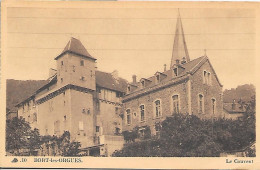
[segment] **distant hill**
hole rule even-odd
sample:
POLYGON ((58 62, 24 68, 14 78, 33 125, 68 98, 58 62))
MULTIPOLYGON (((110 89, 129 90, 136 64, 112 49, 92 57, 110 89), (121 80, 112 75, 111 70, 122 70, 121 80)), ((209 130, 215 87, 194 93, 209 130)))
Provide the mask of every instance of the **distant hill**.
POLYGON ((6 108, 11 109, 11 110, 15 109, 15 105, 16 105, 33 94, 34 92, 48 82, 47 80, 17 80, 9 79, 5 82, 7 83, 6 90, 6 96, 7 104, 6 108))
POLYGON ((226 103, 232 102, 235 98, 236 101, 239 101, 241 99, 246 102, 250 101, 252 96, 254 96, 256 92, 256 89, 254 85, 250 84, 244 84, 246 85, 241 85, 237 86, 237 88, 228 89, 224 90, 223 95, 223 101, 226 103))

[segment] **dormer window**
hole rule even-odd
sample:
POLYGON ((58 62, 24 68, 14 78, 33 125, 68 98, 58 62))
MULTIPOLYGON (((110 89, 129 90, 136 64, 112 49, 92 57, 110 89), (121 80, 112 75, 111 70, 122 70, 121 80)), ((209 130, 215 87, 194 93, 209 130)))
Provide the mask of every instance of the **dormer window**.
POLYGON ((158 75, 160 74, 156 75, 156 82, 159 83, 160 81, 160 75, 158 75))
POLYGON ((127 89, 129 93, 131 89, 129 85, 127 88, 127 89))
POLYGON ((80 66, 84 66, 84 60, 80 60, 80 66))
POLYGON ((145 80, 141 81, 142 88, 146 87, 145 86, 145 82, 143 81, 145 80))

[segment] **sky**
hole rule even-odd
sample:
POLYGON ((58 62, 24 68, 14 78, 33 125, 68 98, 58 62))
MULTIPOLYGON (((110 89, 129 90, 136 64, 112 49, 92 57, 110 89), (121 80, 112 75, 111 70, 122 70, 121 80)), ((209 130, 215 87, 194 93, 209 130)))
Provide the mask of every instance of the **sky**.
MULTIPOLYGON (((8 8, 7 13, 7 57, 6 78, 11 79, 27 80, 30 79, 39 80, 48 78, 49 68, 56 68, 56 62, 54 58, 59 55, 71 37, 78 38, 93 57, 97 58, 97 64, 98 70, 109 72, 118 70, 119 76, 131 82, 133 74, 137 75, 137 80, 152 76, 157 71, 163 71, 163 65, 166 64, 168 69, 170 65, 175 30, 177 18, 177 7, 173 5, 169 5, 159 8, 152 6, 148 4, 144 7, 134 8, 126 6, 114 8, 109 8, 81 6, 70 8, 37 7, 32 8, 24 7, 16 7, 8 8)), ((242 9, 198 8, 194 9, 186 8, 179 8, 188 49, 191 60, 204 55, 206 48, 206 53, 216 72, 218 77, 225 88, 234 88, 238 85, 247 84, 255 84, 255 50, 256 33, 255 26, 255 11, 251 9, 242 9)))

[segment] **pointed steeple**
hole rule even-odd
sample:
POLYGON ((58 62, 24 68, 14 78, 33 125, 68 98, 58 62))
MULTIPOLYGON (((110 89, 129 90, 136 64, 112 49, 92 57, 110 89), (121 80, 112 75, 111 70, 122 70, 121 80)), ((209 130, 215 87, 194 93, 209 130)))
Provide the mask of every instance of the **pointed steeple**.
POLYGON ((176 60, 182 61, 185 60, 187 62, 191 61, 190 60, 186 43, 183 29, 182 25, 181 18, 179 10, 178 11, 178 16, 176 25, 176 29, 175 34, 173 47, 171 63, 171 68, 173 67, 176 62, 176 60))

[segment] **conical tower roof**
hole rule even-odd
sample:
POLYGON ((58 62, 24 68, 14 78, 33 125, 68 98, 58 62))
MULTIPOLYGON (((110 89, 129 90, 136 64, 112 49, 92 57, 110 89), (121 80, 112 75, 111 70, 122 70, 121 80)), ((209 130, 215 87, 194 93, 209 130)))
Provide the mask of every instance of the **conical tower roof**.
POLYGON ((176 30, 174 40, 172 55, 171 64, 171 68, 175 64, 177 59, 181 61, 183 60, 183 57, 185 57, 186 61, 187 62, 191 61, 190 60, 189 56, 185 39, 182 23, 180 15, 179 11, 176 25, 176 30))
POLYGON ((71 37, 71 38, 60 55, 55 58, 56 61, 59 57, 61 57, 64 53, 68 52, 76 54, 81 56, 84 57, 90 58, 96 60, 95 58, 91 56, 83 45, 80 41, 80 40, 77 39, 73 37, 71 37))

